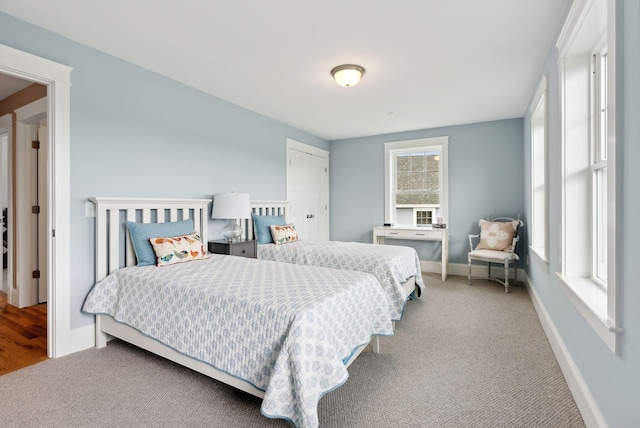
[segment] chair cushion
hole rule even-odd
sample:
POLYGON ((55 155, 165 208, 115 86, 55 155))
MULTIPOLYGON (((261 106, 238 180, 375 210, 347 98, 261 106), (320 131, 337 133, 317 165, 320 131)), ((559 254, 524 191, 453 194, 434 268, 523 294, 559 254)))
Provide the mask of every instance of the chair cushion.
POLYGON ((506 222, 494 222, 482 220, 480 222, 481 231, 480 234, 480 241, 476 249, 485 249, 499 251, 511 251, 512 242, 520 222, 516 221, 506 222))
POLYGON ((472 259, 480 260, 489 262, 504 263, 505 259, 509 260, 509 262, 519 260, 519 256, 515 253, 510 252, 491 250, 481 249, 477 249, 469 252, 469 257, 472 259))

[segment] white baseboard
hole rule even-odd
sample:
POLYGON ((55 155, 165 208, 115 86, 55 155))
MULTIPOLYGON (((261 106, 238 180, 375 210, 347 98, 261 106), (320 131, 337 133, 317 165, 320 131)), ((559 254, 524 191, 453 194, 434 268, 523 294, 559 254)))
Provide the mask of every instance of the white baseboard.
POLYGON ((608 426, 596 402, 579 370, 569 352, 544 305, 536 291, 531 285, 528 275, 523 271, 525 278, 524 282, 535 309, 538 315, 539 319, 571 392, 582 415, 584 421, 587 427, 607 428, 608 426))
POLYGON ((70 342, 69 353, 74 353, 91 348, 95 346, 95 324, 91 324, 86 326, 71 330, 70 335, 70 342))
POLYGON ((420 267, 422 272, 435 273, 441 273, 441 266, 442 266, 440 262, 430 261, 425 261, 421 260, 420 263, 420 267))
MULTIPOLYGON (((452 263, 448 263, 448 275, 464 276, 468 275, 468 264, 452 263)), ((441 263, 433 261, 426 261, 420 260, 421 272, 434 273, 441 273, 441 263)), ((472 264, 472 278, 488 278, 488 268, 485 263, 484 265, 477 264, 472 264)), ((504 268, 497 265, 492 265, 492 276, 497 278, 504 279, 504 268)), ((518 281, 525 281, 525 273, 524 269, 517 268, 517 273, 518 281)))

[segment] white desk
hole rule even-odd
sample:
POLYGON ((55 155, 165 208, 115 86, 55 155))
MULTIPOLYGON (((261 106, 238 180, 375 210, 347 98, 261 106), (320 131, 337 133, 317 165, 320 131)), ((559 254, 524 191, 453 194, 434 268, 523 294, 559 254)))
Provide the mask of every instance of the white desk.
POLYGON ((373 228, 373 244, 384 244, 385 239, 421 240, 422 241, 441 241, 441 251, 442 255, 441 260, 442 281, 445 281, 447 276, 448 250, 448 236, 446 228, 442 229, 427 227, 393 227, 382 226, 373 228))

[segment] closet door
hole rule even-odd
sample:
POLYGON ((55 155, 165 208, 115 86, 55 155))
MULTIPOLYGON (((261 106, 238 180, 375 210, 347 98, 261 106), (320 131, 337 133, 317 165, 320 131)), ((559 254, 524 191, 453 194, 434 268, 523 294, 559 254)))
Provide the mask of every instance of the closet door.
POLYGON ((287 140, 287 199, 290 203, 289 222, 293 223, 301 239, 314 240, 329 240, 328 191, 328 152, 290 140, 287 140))

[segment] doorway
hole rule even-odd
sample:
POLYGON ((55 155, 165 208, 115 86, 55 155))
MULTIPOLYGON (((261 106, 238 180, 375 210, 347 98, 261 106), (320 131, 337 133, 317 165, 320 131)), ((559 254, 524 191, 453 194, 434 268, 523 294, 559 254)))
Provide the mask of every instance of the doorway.
POLYGON ((0 280, 0 324, 3 332, 0 336, 0 343, 6 354, 0 369, 1 374, 24 367, 47 358, 47 294, 47 247, 41 244, 45 225, 40 214, 41 201, 47 201, 47 111, 46 86, 0 73, 0 201, 3 241, 2 276, 0 280))
POLYGON ((15 77, 44 85, 47 89, 47 109, 49 113, 47 134, 51 153, 47 163, 47 182, 49 199, 46 212, 41 212, 45 218, 46 241, 41 243, 46 249, 49 276, 46 282, 48 294, 47 329, 47 352, 49 357, 56 358, 93 346, 93 337, 81 331, 77 335, 72 334, 71 325, 70 248, 70 75, 73 68, 0 44, 0 72, 15 77))

